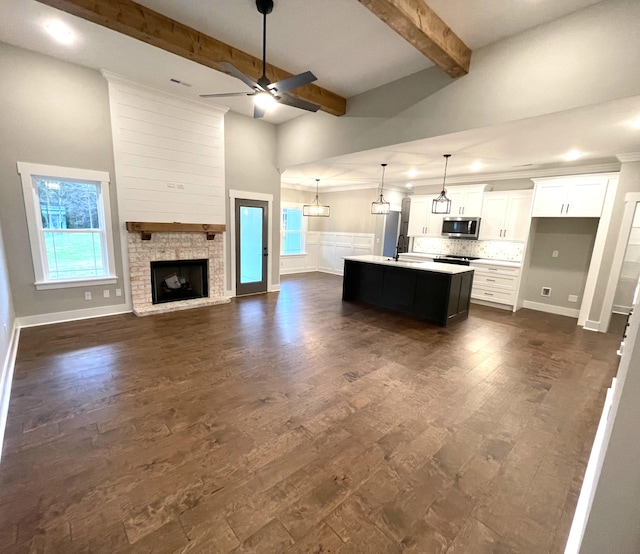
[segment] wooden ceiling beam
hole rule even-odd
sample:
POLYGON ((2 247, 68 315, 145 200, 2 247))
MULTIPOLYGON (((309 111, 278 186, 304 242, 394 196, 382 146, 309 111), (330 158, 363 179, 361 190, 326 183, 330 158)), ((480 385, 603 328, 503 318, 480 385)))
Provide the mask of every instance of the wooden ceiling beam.
MULTIPOLYGON (((182 57, 222 72, 227 73, 220 63, 227 62, 257 81, 262 73, 262 60, 130 0, 38 0, 39 2, 121 33, 182 57)), ((344 115, 346 111, 346 99, 330 91, 313 84, 308 84, 289 93, 293 96, 319 105, 321 110, 337 116, 344 115)), ((272 82, 279 81, 293 74, 267 63, 266 74, 272 82)))
POLYGON ((359 0, 359 2, 411 44, 434 63, 452 77, 456 78, 467 74, 469 70, 471 51, 462 41, 446 24, 423 0, 359 0))

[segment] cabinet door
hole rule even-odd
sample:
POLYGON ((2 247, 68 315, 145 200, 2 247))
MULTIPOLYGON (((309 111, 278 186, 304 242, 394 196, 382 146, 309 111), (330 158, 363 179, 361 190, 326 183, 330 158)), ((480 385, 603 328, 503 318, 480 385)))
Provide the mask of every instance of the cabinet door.
POLYGON ((464 193, 464 201, 462 213, 461 215, 472 217, 481 217, 484 192, 482 191, 468 191, 464 193))
POLYGON ((528 235, 531 223, 530 216, 532 197, 528 195, 512 195, 509 199, 509 203, 505 219, 504 229, 502 235, 503 239, 514 241, 525 241, 528 235))
POLYGON ((567 191, 567 185, 556 183, 537 184, 533 204, 532 217, 562 217, 564 214, 564 209, 567 203, 566 199, 567 191))
POLYGON ((447 196, 451 201, 451 210, 449 216, 453 217, 462 215, 464 204, 464 192, 447 191, 447 196))
POLYGON ((489 193, 484 196, 483 206, 480 227, 479 240, 501 240, 503 232, 505 228, 505 219, 509 203, 509 199, 507 195, 489 193))
POLYGON ((591 183, 581 184, 574 184, 569 187, 569 193, 567 196, 567 203, 564 210, 566 216, 571 217, 600 217, 606 192, 606 184, 598 183, 591 183))
POLYGON ((407 232, 409 237, 423 236, 427 234, 428 226, 428 217, 430 209, 431 209, 430 198, 426 196, 415 196, 411 198, 408 228, 407 232))

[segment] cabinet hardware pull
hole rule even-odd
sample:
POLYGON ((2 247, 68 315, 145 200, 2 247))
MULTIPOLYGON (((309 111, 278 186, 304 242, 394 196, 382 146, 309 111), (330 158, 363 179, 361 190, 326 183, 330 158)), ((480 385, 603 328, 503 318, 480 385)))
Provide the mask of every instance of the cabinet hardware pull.
POLYGON ((502 237, 502 230, 500 230, 500 235, 498 236, 502 237))
POLYGON ((488 279, 485 279, 489 282, 495 282, 495 279, 486 278, 488 279))
POLYGON ((506 238, 506 231, 507 231, 505 228, 503 235, 504 238, 506 238))
POLYGON ((563 213, 564 209, 564 204, 562 204, 561 209, 561 214, 563 213))
POLYGON ((484 294, 489 296, 493 296, 493 293, 484 292, 484 294))
POLYGON ((569 206, 571 205, 567 204, 566 210, 565 214, 568 214, 569 210, 569 206))

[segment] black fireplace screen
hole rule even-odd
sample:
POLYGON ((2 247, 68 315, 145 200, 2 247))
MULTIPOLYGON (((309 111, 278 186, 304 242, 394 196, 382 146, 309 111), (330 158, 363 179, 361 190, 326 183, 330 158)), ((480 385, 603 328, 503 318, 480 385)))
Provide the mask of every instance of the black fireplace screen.
POLYGON ((208 297, 208 259, 203 259, 190 260, 155 261, 150 263, 151 267, 152 300, 153 304, 208 297))

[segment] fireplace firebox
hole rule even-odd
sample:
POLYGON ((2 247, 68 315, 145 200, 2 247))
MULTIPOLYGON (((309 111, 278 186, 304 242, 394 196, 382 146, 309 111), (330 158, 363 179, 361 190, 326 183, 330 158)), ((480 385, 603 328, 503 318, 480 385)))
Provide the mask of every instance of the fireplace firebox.
POLYGON ((190 260, 150 261, 151 275, 152 303, 155 304, 208 297, 208 259, 203 259, 190 260))

